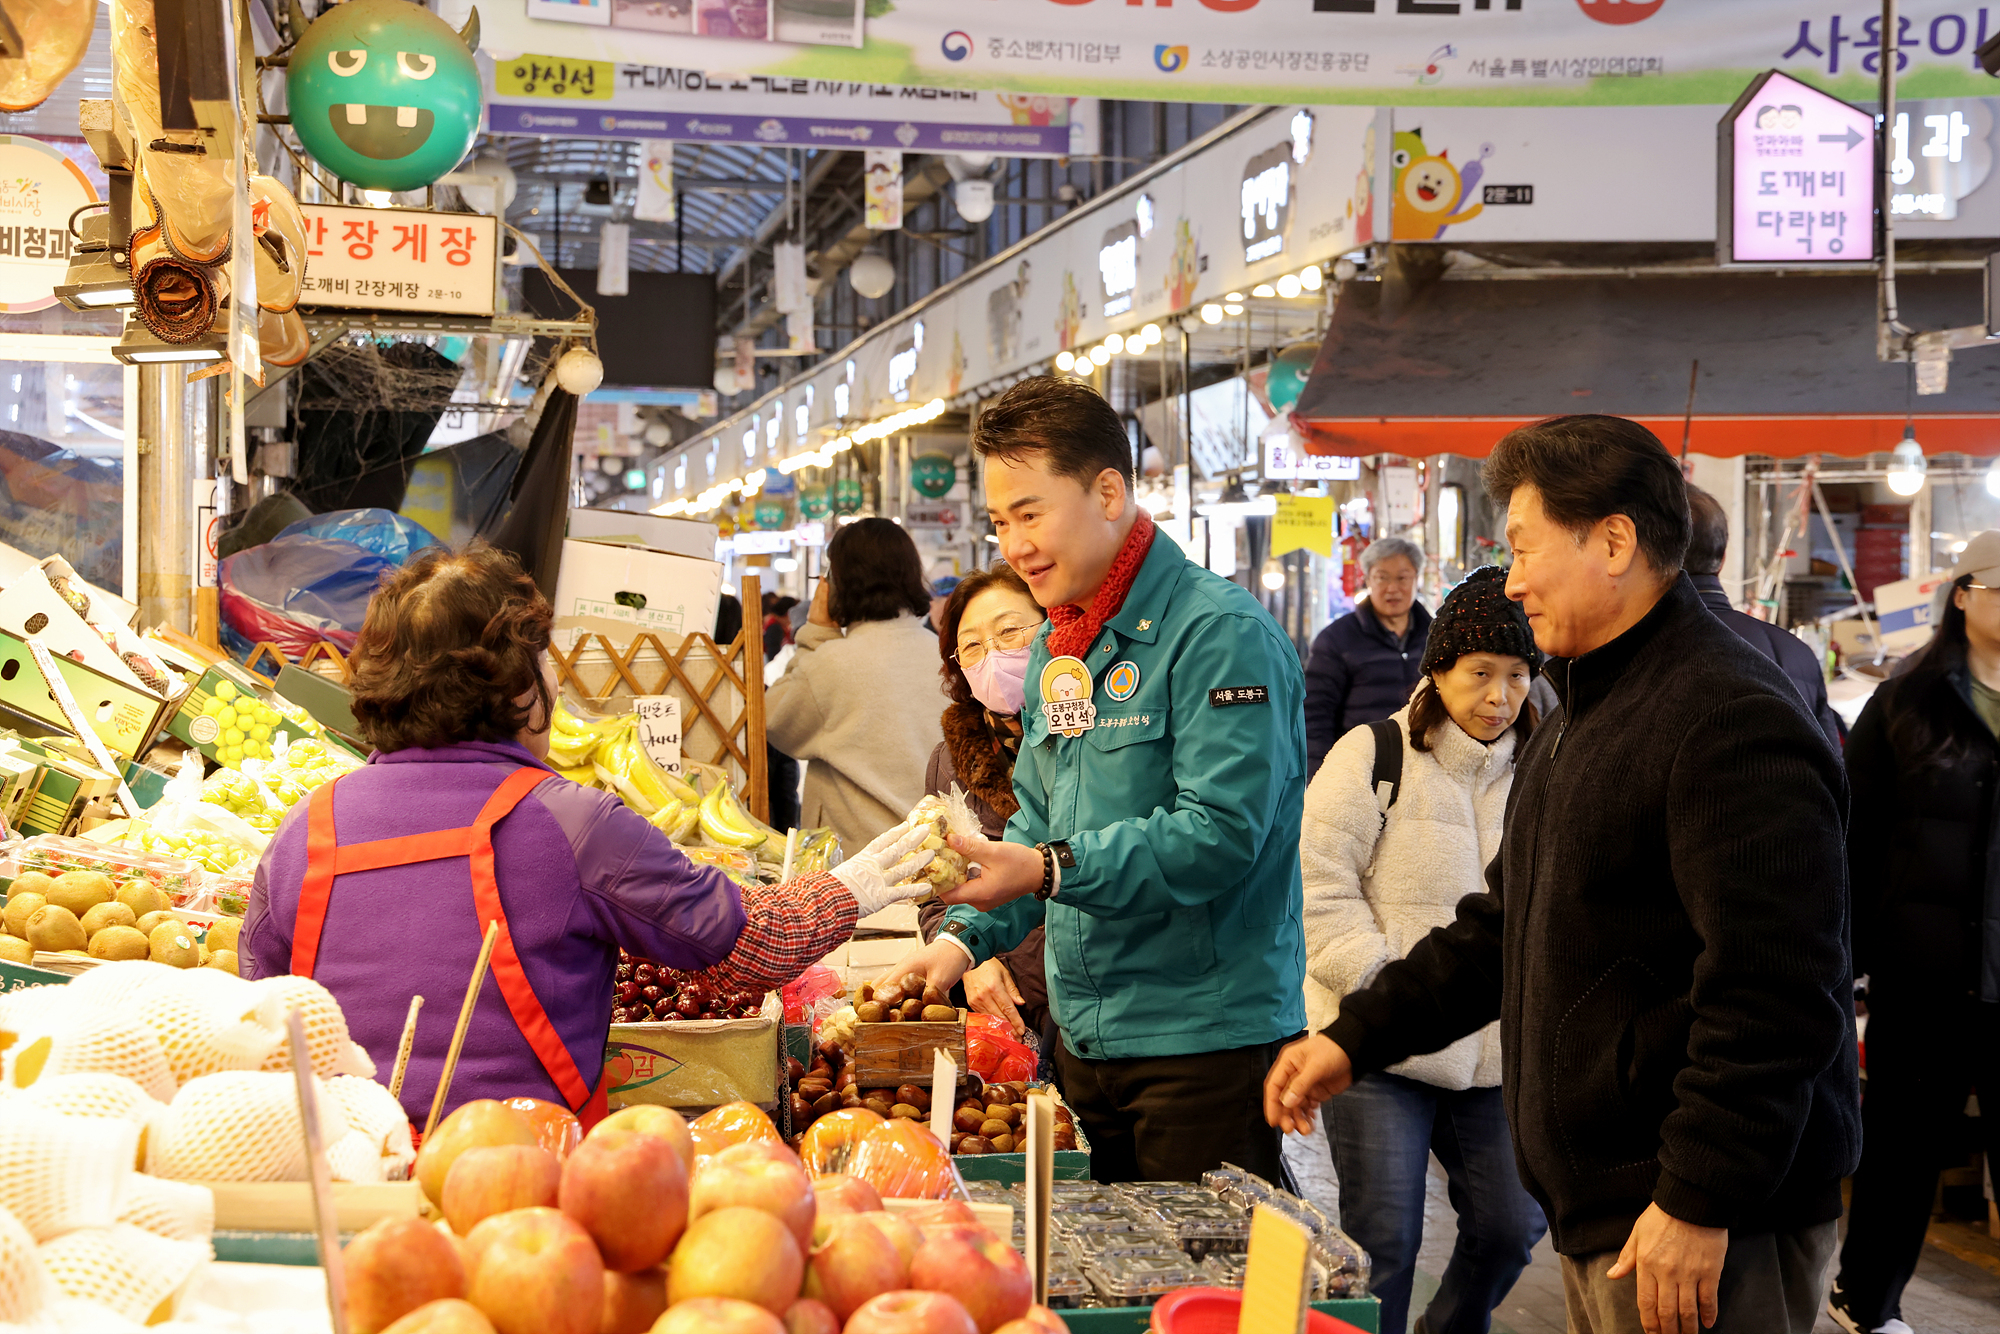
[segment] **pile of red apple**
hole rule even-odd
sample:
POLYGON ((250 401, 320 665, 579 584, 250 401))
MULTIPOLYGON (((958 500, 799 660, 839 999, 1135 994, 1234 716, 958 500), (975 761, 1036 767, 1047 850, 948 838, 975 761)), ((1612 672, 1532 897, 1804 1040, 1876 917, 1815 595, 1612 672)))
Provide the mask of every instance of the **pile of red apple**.
POLYGON ((621 951, 615 974, 612 1022, 622 1024, 755 1017, 760 1011, 763 999, 761 993, 722 989, 702 973, 681 971, 621 951))
POLYGON ((831 1174, 812 1179, 763 1113, 745 1103, 719 1109, 690 1124, 672 1110, 641 1105, 614 1113, 576 1143, 516 1108, 490 1099, 461 1106, 423 1145, 414 1172, 443 1221, 383 1220, 357 1237, 344 1251, 345 1301, 351 1334, 1067 1334, 1060 1317, 1033 1302, 1023 1258, 957 1201, 934 1201, 903 1212, 886 1212, 875 1188, 855 1177, 831 1174))

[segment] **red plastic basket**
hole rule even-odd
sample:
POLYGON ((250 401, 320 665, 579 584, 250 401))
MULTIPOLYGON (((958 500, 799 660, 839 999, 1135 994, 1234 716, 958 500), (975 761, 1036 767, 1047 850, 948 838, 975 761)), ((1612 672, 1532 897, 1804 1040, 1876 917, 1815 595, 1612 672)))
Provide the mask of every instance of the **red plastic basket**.
MULTIPOLYGON (((1164 1295, 1152 1308, 1150 1327, 1153 1334, 1237 1334, 1242 1299, 1240 1292, 1215 1288, 1188 1288, 1164 1295)), ((1347 1322, 1317 1311, 1308 1311, 1306 1334, 1365 1334, 1347 1322)))

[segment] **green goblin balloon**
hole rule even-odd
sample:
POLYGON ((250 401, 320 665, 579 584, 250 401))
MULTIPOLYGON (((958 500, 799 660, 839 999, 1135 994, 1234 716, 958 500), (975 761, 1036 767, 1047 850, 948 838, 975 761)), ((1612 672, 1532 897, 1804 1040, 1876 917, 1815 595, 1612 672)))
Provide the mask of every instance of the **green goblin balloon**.
POLYGON ((456 32, 414 0, 351 0, 329 7, 307 27, 296 0, 291 0, 293 31, 303 33, 289 57, 287 89, 292 125, 308 152, 338 177, 369 189, 402 191, 426 187, 457 165, 473 143, 481 118, 481 81, 472 54, 478 44, 479 22, 476 9, 462 32, 456 32))

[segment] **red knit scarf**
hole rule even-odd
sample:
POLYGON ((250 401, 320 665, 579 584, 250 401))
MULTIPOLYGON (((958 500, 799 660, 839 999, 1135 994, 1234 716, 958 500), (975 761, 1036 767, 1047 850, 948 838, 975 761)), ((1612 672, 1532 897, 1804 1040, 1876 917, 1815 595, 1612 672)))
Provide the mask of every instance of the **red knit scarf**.
POLYGON ((1051 657, 1081 657, 1093 644, 1107 620, 1118 614, 1152 545, 1157 529, 1149 513, 1140 508, 1135 523, 1107 575, 1088 608, 1066 604, 1048 609, 1052 625, 1048 643, 1051 657))

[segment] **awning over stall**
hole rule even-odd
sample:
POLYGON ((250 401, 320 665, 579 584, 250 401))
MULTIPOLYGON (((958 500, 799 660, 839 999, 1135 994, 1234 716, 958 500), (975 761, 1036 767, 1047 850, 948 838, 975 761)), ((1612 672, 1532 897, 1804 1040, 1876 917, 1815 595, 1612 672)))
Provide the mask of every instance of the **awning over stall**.
MULTIPOLYGON (((1414 296, 1392 319, 1381 318, 1382 282, 1348 282, 1293 417, 1314 454, 1484 455, 1507 430, 1545 417, 1579 411, 1638 418, 1678 449, 1692 361, 1701 363, 1690 449, 1708 455, 1864 454, 1892 449, 1903 435, 1909 369, 1874 357, 1875 280, 1872 274, 1790 276, 1712 271, 1690 276, 1439 281, 1414 296)), ((2000 454, 2000 344, 1954 352, 1947 394, 1915 398, 1917 437, 1929 453, 2000 454)), ((1917 330, 1976 324, 1982 320, 1981 276, 1975 271, 1905 276, 1899 283, 1903 320, 1917 330)))

